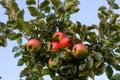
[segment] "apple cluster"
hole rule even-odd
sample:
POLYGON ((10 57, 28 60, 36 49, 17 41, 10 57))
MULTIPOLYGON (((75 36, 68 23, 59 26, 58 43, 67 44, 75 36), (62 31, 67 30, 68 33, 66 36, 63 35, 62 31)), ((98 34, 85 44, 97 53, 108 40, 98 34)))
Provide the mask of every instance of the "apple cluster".
MULTIPOLYGON (((62 32, 58 31, 60 32, 55 32, 52 36, 52 40, 54 41, 49 44, 51 44, 51 48, 50 48, 52 52, 56 51, 63 50, 66 48, 68 49, 65 51, 63 51, 64 56, 65 54, 65 59, 67 59, 67 61, 72 59, 72 57, 73 57, 78 60, 82 59, 88 55, 88 50, 86 46, 82 43, 73 44, 75 43, 69 38, 67 36, 64 32, 62 32)), ((53 69, 57 69, 59 65, 61 63, 58 59, 57 61, 55 57, 55 60, 54 58, 50 58, 48 62, 50 68, 53 69)))
MULTIPOLYGON (((64 60, 67 60, 68 61, 73 59, 74 58, 78 60, 82 59, 88 55, 88 50, 86 46, 82 43, 73 44, 75 43, 69 38, 67 36, 64 32, 58 31, 60 32, 55 32, 52 36, 52 41, 50 43, 50 53, 52 53, 50 59, 49 57, 48 63, 49 67, 54 70, 58 68, 58 67, 61 62, 58 58, 54 58, 52 57, 58 50, 58 52, 62 52, 65 56, 64 55, 64 60), (64 50, 67 49, 66 51, 64 50)), ((26 48, 29 53, 36 53, 40 51, 41 47, 41 41, 35 38, 33 38, 29 40, 26 45, 26 48)))

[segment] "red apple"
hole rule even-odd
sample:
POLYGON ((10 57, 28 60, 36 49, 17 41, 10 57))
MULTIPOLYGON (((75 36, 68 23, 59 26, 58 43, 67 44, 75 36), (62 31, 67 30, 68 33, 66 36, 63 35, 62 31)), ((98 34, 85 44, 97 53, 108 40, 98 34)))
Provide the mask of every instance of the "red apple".
POLYGON ((87 56, 88 55, 88 51, 87 47, 83 44, 81 43, 77 43, 79 44, 76 44, 73 46, 72 51, 73 56, 77 59, 81 59, 87 56))
POLYGON ((60 41, 62 38, 66 36, 65 33, 61 32, 56 32, 52 35, 52 39, 56 41, 60 41))
POLYGON ((27 51, 31 53, 39 52, 41 47, 41 43, 38 39, 34 38, 32 39, 31 39, 27 42, 26 47, 27 51))
POLYGON ((60 47, 59 42, 51 42, 51 51, 55 51, 60 49, 60 47))
POLYGON ((66 47, 70 48, 72 43, 70 39, 67 37, 63 37, 65 38, 62 38, 59 42, 61 48, 65 48, 66 47))

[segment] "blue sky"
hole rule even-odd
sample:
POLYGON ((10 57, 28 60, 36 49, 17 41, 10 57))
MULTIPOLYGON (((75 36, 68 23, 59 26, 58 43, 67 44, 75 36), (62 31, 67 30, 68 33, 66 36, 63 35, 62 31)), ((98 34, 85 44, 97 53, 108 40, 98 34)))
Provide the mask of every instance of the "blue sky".
MULTIPOLYGON (((18 58, 13 58, 14 54, 13 52, 12 54, 12 50, 13 46, 17 45, 15 41, 9 41, 8 39, 8 46, 4 48, 2 47, 0 47, 0 52, 1 50, 0 55, 0 76, 2 76, 2 80, 19 80, 19 75, 20 71, 26 66, 19 67, 18 68, 17 63, 20 57, 18 58)), ((99 20, 97 16, 98 8, 103 5, 108 6, 106 0, 79 0, 80 2, 80 6, 79 4, 80 10, 78 13, 72 15, 71 19, 73 22, 78 21, 79 21, 83 24, 90 25, 94 24, 98 24, 99 22, 99 20)), ((7 16, 4 15, 4 10, 0 4, 0 22, 6 22, 7 20, 7 16)), ((22 10, 22 8, 26 9, 24 10, 27 11, 26 5, 25 4, 25 0, 16 0, 19 4, 19 6, 22 10)), ((95 78, 97 80, 108 80, 105 74, 102 75, 98 77, 97 75, 95 78)), ((25 13, 25 20, 28 20, 32 18, 30 17, 28 12, 25 13)), ((49 80, 51 79, 47 76, 46 78, 45 76, 45 80, 49 80)), ((119 4, 120 6, 120 0, 116 0, 119 4)), ((120 10, 115 11, 120 14, 120 10)), ((90 78, 89 80, 91 80, 90 78)), ((26 44, 26 41, 25 42, 26 44)))

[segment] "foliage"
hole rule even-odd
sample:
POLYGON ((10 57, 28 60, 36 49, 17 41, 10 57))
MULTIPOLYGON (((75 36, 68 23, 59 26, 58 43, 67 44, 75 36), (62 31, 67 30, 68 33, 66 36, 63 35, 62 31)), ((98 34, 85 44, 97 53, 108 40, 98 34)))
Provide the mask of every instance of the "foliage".
MULTIPOLYGON (((0 22, 0 46, 4 47, 7 46, 7 39, 12 40, 16 40, 18 44, 18 46, 13 47, 12 53, 13 52, 15 53, 14 58, 21 56, 23 57, 18 61, 18 66, 26 65, 26 68, 20 72, 20 77, 26 77, 26 80, 43 80, 43 76, 46 75, 50 75, 50 77, 54 80, 87 80, 88 77, 90 77, 94 80, 95 75, 100 75, 105 72, 109 80, 118 80, 120 75, 119 73, 114 75, 112 74, 114 73, 113 69, 120 71, 120 39, 120 21, 119 14, 115 13, 113 9, 119 9, 119 5, 114 1, 116 0, 107 0, 108 3, 110 7, 108 8, 105 6, 101 6, 98 10, 98 17, 100 21, 98 25, 94 24, 89 26, 82 24, 78 21, 74 23, 70 18, 71 15, 79 11, 79 1, 77 0, 67 0, 63 1, 57 0, 43 0, 40 4, 39 0, 26 0, 26 4, 32 18, 31 20, 27 21, 24 20, 24 13, 25 13, 24 9, 20 9, 18 5, 15 0, 1 0, 0 3, 5 9, 5 13, 8 17, 8 21, 6 23, 0 22), (51 52, 50 49, 50 43, 52 40, 52 34, 57 31, 61 31, 65 33, 74 43, 75 44, 80 42, 85 44, 87 46, 89 54, 86 58, 79 60, 72 58, 72 60, 70 61, 66 61, 65 58, 64 52, 71 54, 72 54, 70 49, 66 48, 60 50, 55 52, 51 52), (42 46, 41 51, 35 54, 30 54, 26 49, 26 44, 21 43, 23 39, 25 39, 29 40, 31 38, 36 38, 40 39, 41 42, 42 40, 42 46), (48 65, 48 61, 51 57, 58 60, 59 64, 56 70, 52 70, 48 65), (55 53, 57 55, 51 55, 51 53, 55 53)), ((53 63, 56 64, 56 62, 53 63)))

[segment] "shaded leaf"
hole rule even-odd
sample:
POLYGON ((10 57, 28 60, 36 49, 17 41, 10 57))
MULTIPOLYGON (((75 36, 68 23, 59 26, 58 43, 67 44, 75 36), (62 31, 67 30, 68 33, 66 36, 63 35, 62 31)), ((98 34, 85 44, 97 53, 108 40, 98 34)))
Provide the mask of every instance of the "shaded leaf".
POLYGON ((50 70, 47 68, 43 69, 41 71, 42 76, 43 75, 49 75, 50 74, 50 70))
POLYGON ((61 1, 59 0, 51 0, 54 6, 58 7, 61 3, 61 1))
POLYGON ((18 38, 17 40, 17 44, 20 45, 22 44, 22 38, 18 38))
POLYGON ((99 62, 102 58, 103 57, 101 53, 99 52, 95 52, 94 55, 95 60, 99 60, 99 62))
POLYGON ((64 6, 63 8, 62 6, 58 8, 57 12, 60 14, 64 14, 65 12, 64 6))
POLYGON ((93 67, 93 59, 90 55, 87 59, 87 63, 86 61, 87 65, 88 70, 89 69, 93 67))
POLYGON ((106 6, 102 6, 97 10, 99 11, 103 11, 107 9, 106 6))
POLYGON ((12 52, 15 52, 19 50, 19 47, 18 46, 14 46, 12 50, 12 52))
POLYGON ((112 5, 112 9, 119 9, 119 5, 115 3, 112 5))
POLYGON ((36 4, 36 1, 34 0, 26 0, 26 4, 28 5, 32 5, 36 4))
POLYGON ((29 71, 28 70, 26 67, 25 69, 20 72, 20 78, 21 78, 27 75, 29 71))
POLYGON ((120 65, 113 65, 113 68, 118 71, 120 71, 120 65))
POLYGON ((110 78, 110 80, 120 80, 120 73, 116 73, 115 75, 110 78))
POLYGON ((21 33, 17 33, 17 34, 14 33, 10 35, 9 39, 11 40, 15 40, 23 36, 22 35, 21 33))
POLYGON ((38 20, 38 26, 40 26, 44 27, 45 25, 45 21, 43 19, 39 19, 41 20, 38 20))
POLYGON ((94 40, 95 40, 97 36, 95 32, 89 32, 88 34, 91 39, 94 40))
POLYGON ((17 18, 22 18, 23 20, 24 14, 24 10, 22 9, 23 10, 19 10, 17 13, 17 18))
POLYGON ((39 12, 36 8, 37 7, 29 6, 28 7, 29 11, 31 15, 35 17, 36 16, 40 13, 39 12))
POLYGON ((20 56, 22 54, 20 52, 16 52, 14 56, 14 58, 16 58, 20 56))
POLYGON ((24 63, 24 59, 22 58, 20 59, 19 60, 17 64, 17 66, 22 66, 24 63))
POLYGON ((106 74, 109 79, 111 78, 113 74, 113 70, 111 66, 109 64, 106 68, 106 74))
POLYGON ((19 11, 19 9, 18 5, 14 0, 12 3, 12 8, 14 8, 14 11, 17 12, 19 11))
POLYGON ((41 9, 48 6, 50 2, 48 1, 50 0, 45 0, 40 4, 39 8, 41 9))
POLYGON ((0 46, 4 47, 7 46, 7 41, 5 37, 4 36, 0 36, 0 46))

